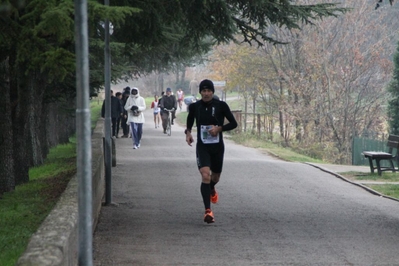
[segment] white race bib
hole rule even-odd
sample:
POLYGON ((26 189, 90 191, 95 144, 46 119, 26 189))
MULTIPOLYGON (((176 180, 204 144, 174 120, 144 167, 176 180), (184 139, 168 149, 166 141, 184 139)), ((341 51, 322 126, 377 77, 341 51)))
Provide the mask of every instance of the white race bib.
POLYGON ((201 139, 204 144, 210 144, 219 143, 219 134, 216 135, 218 136, 212 136, 208 131, 213 127, 211 126, 207 126, 201 125, 200 130, 201 135, 201 139))

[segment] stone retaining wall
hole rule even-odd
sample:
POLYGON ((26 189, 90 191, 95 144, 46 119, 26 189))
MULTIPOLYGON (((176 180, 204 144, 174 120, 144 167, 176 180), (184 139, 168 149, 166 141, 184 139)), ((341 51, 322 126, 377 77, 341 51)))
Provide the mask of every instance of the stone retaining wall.
MULTIPOLYGON (((65 191, 60 198, 55 207, 41 225, 38 230, 31 238, 26 250, 19 259, 16 266, 39 266, 78 265, 78 182, 75 175, 69 183, 65 191)), ((101 208, 105 187, 104 175, 103 138, 103 120, 100 119, 97 124, 92 136, 92 170, 93 212, 92 216, 93 222, 93 232, 96 226, 101 208)))

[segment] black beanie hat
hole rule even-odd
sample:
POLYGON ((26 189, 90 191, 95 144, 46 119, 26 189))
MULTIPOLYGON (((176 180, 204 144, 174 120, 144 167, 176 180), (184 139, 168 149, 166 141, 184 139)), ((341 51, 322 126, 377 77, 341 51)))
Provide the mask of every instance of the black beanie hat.
POLYGON ((214 87, 214 85, 212 81, 207 79, 202 80, 199 86, 199 92, 202 93, 200 92, 204 89, 208 89, 212 91, 213 93, 215 92, 214 87))

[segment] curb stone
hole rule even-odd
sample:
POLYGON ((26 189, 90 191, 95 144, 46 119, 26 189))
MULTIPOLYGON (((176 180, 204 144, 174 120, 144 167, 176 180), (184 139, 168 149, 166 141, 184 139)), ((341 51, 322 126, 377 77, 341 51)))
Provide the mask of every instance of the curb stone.
POLYGON ((377 196, 393 200, 399 202, 399 199, 384 195, 379 192, 374 190, 369 187, 368 187, 363 184, 358 182, 354 182, 337 173, 322 167, 316 164, 310 163, 303 163, 312 166, 319 169, 323 171, 331 174, 347 182, 360 187, 373 194, 377 196))

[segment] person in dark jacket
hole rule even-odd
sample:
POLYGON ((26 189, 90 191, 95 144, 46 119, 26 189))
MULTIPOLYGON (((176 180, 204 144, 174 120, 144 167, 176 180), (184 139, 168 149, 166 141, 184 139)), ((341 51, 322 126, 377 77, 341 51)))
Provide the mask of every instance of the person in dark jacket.
MULTIPOLYGON (((119 131, 121 126, 121 122, 123 115, 123 111, 122 114, 117 118, 116 125, 116 135, 115 135, 117 139, 119 136, 119 131)), ((122 110, 124 110, 124 108, 122 107, 124 107, 122 99, 122 94, 121 92, 117 92, 115 95, 118 100, 119 100, 122 110)))
POLYGON ((204 222, 211 223, 215 221, 213 213, 211 209, 211 203, 218 203, 219 196, 214 186, 219 182, 223 166, 224 152, 223 131, 228 131, 237 127, 237 123, 227 103, 219 100, 214 96, 214 86, 212 81, 205 79, 199 84, 199 91, 201 95, 201 100, 189 105, 189 111, 186 124, 187 128, 185 131, 187 144, 191 147, 194 140, 191 132, 195 119, 197 128, 197 141, 196 148, 197 164, 202 180, 200 189, 205 209, 204 222), (225 118, 229 122, 225 124, 225 118))
MULTIPOLYGON (((123 116, 123 109, 118 98, 116 98, 113 94, 113 90, 111 90, 111 115, 112 133, 112 137, 115 137, 116 135, 116 130, 117 120, 122 114, 123 116)), ((104 99, 101 112, 101 115, 104 119, 105 115, 105 101, 104 99)))
MULTIPOLYGON (((129 126, 127 123, 128 115, 127 111, 123 109, 123 113, 121 121, 121 124, 123 132, 122 138, 128 138, 129 136, 129 126)), ((122 96, 122 106, 124 107, 129 97, 131 92, 131 89, 128 85, 126 88, 124 88, 122 96)))
POLYGON ((161 114, 163 130, 164 134, 166 134, 167 122, 169 114, 170 113, 164 109, 170 110, 174 110, 172 112, 172 125, 174 124, 175 114, 175 113, 177 109, 177 102, 176 98, 172 93, 171 87, 166 89, 166 94, 161 98, 160 102, 161 114))

